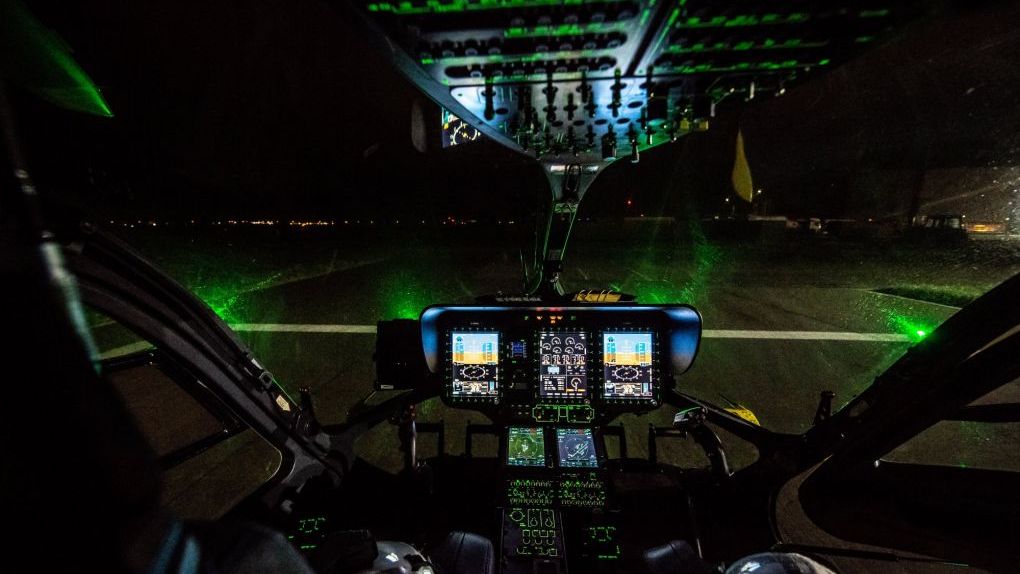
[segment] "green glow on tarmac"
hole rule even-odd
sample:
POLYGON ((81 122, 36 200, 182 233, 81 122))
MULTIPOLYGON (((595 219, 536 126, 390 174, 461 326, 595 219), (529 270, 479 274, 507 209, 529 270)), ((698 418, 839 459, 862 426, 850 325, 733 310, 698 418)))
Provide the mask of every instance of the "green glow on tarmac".
POLYGON ((707 241, 701 232, 700 226, 697 230, 698 235, 694 247, 694 255, 696 270, 691 278, 681 288, 679 301, 692 303, 696 302, 706 294, 708 289, 708 281, 717 262, 721 256, 721 250, 707 241))
POLYGON ((211 298, 205 301, 208 306, 225 322, 229 324, 239 322, 231 311, 232 308, 237 301, 238 295, 234 295, 223 298, 211 298))
POLYGON ((675 303, 687 303, 694 304, 706 297, 709 287, 709 283, 722 256, 722 250, 708 241, 704 235, 699 221, 691 221, 689 230, 693 243, 689 246, 679 246, 677 251, 687 251, 693 259, 693 269, 684 281, 675 281, 670 278, 654 284, 646 284, 634 290, 639 302, 660 304, 675 303))
POLYGON ((891 311, 887 313, 887 321, 890 327, 910 338, 915 343, 925 339, 931 332, 934 327, 914 318, 902 314, 891 311))
POLYGON ((242 292, 225 287, 215 287, 201 290, 196 292, 203 301, 225 322, 229 324, 242 322, 233 310, 242 292))
MULTIPOLYGON (((218 282, 192 287, 193 291, 220 319, 229 324, 246 322, 248 318, 240 316, 237 305, 242 296, 247 293, 266 289, 278 281, 283 273, 275 273, 267 277, 253 282, 218 282)), ((270 318, 262 316, 257 319, 262 322, 271 322, 270 318)))
POLYGON ((383 281, 379 287, 380 301, 384 319, 418 319, 423 309, 433 302, 422 284, 413 272, 398 271, 392 276, 383 281))
POLYGON ((9 79, 50 102, 64 108, 110 118, 113 113, 101 95, 100 90, 73 58, 71 48, 54 32, 35 19, 20 1, 0 3, 0 65, 9 79))

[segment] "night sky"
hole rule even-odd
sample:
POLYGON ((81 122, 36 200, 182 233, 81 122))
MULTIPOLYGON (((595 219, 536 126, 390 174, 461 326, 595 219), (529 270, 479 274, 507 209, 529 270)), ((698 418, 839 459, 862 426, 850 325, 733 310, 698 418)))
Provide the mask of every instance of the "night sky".
MULTIPOLYGON (((534 163, 490 141, 420 154, 410 144, 410 109, 419 92, 366 48, 361 33, 344 21, 335 5, 308 0, 204 2, 96 1, 67 6, 57 1, 29 3, 36 15, 74 47, 76 58, 101 87, 115 118, 93 118, 59 110, 21 91, 15 94, 22 138, 36 179, 53 195, 102 217, 206 218, 223 217, 374 217, 385 219, 409 215, 523 218, 544 191, 545 179, 534 163)), ((949 173, 970 186, 1014 169, 1020 156, 1020 40, 1018 3, 949 3, 861 57, 788 91, 786 95, 723 109, 709 131, 645 153, 637 166, 621 161, 608 168, 592 188, 581 214, 596 217, 618 211, 626 198, 633 198, 635 213, 715 212, 728 194, 736 129, 743 130, 756 187, 765 188, 775 212, 797 215, 880 217, 902 211, 918 187, 929 190, 949 173)), ((425 111, 439 122, 439 109, 429 102, 425 111)))

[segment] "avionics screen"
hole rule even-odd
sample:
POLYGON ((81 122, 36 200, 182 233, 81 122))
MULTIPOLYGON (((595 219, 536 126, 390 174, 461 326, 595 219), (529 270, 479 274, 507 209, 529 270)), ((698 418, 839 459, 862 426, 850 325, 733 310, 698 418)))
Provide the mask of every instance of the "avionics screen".
POLYGON ((459 397, 498 397, 498 385, 499 381, 498 368, 499 334, 492 332, 452 332, 451 336, 452 396, 459 397))
POLYGON ((546 462, 545 453, 544 433, 542 428, 510 427, 508 438, 507 464, 511 466, 529 466, 533 467, 544 466, 546 462))
POLYGON ((588 468, 598 467, 598 463, 592 431, 588 429, 559 428, 556 430, 560 467, 588 468))
POLYGON ((632 333, 607 333, 603 334, 604 398, 626 398, 649 399, 653 398, 652 346, 652 334, 648 332, 636 332, 632 333))
POLYGON ((586 366, 588 343, 587 334, 583 332, 539 332, 540 379, 539 396, 544 397, 568 398, 573 397, 584 397, 587 392, 587 373, 586 366))

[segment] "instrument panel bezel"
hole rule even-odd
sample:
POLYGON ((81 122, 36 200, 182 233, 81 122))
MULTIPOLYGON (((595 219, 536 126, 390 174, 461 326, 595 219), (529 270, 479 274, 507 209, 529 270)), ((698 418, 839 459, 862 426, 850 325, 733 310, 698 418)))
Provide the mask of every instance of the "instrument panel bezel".
POLYGON ((592 424, 605 423, 622 413, 651 411, 660 406, 665 392, 675 387, 675 376, 687 370, 693 362, 700 345, 701 317, 690 305, 601 305, 539 306, 523 305, 484 305, 430 306, 423 311, 420 322, 423 349, 429 371, 442 379, 441 401, 452 407, 472 409, 482 412, 498 423, 562 424, 567 421, 540 421, 532 416, 532 408, 544 406, 589 406, 593 411, 592 424), (604 334, 614 332, 650 332, 652 339, 654 393, 649 399, 604 397, 605 375, 603 361, 604 334), (588 390, 584 397, 540 397, 538 333, 543 332, 583 331, 588 337, 586 364, 588 390), (452 395, 452 332, 499 332, 498 396, 464 396, 452 395), (526 357, 510 361, 513 342, 527 341, 526 357))

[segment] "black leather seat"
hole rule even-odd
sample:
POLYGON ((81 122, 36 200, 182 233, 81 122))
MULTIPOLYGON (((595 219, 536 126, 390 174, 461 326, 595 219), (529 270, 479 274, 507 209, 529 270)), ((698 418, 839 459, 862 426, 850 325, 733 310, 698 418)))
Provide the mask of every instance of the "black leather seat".
POLYGON ((461 532, 451 532, 441 544, 430 551, 429 556, 437 574, 495 574, 495 557, 492 542, 486 538, 476 534, 461 532))
POLYGON ((643 556, 648 574, 708 574, 715 571, 706 564, 686 541, 673 540, 664 545, 647 550, 643 556))

